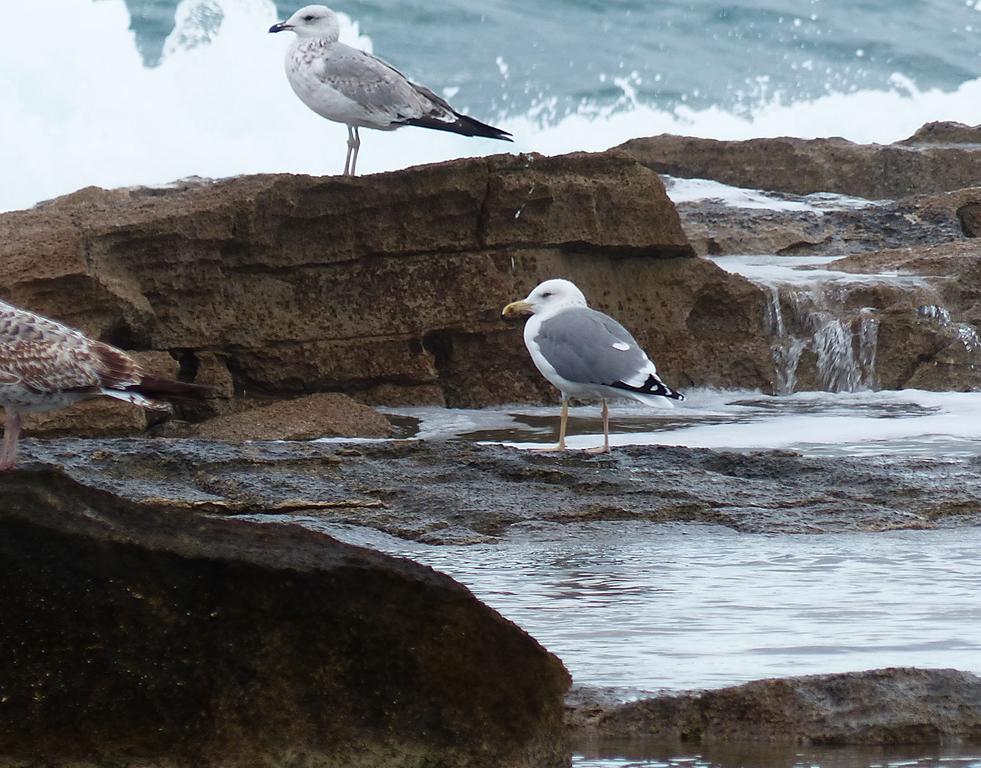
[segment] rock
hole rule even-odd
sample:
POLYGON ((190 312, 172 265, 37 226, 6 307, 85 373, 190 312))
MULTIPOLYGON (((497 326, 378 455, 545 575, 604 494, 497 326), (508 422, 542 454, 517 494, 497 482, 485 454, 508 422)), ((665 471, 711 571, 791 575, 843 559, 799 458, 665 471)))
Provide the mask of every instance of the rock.
POLYGON ((634 737, 705 744, 724 742, 748 742, 844 745, 947 744, 953 742, 981 742, 981 679, 972 674, 948 669, 893 668, 870 671, 764 680, 717 690, 662 695, 625 704, 611 703, 609 695, 601 691, 595 696, 581 689, 572 699, 566 721, 576 737, 634 737))
MULTIPOLYGON (((85 190, 31 210, 0 216, 0 264, 5 272, 2 297, 83 328, 95 336, 130 349, 169 351, 192 361, 205 352, 219 352, 239 392, 278 397, 321 391, 354 392, 388 386, 429 395, 436 386, 450 405, 476 405, 541 397, 536 374, 510 375, 527 357, 517 331, 500 322, 500 308, 546 276, 562 275, 605 287, 594 295, 595 302, 636 307, 664 302, 660 265, 674 273, 691 268, 696 285, 713 272, 696 262, 659 177, 623 155, 604 153, 547 158, 536 156, 478 158, 359 178, 255 176, 161 190, 85 190), (609 274, 622 269, 629 279, 608 281, 609 274), (501 386, 487 385, 487 376, 501 376, 501 386)), ((637 310, 627 319, 668 348, 671 331, 637 310)), ((668 357, 666 371, 683 363, 668 357)))
POLYGON ((388 437, 392 431, 391 425, 385 417, 370 407, 339 393, 320 393, 314 395, 267 404, 240 412, 217 417, 197 426, 193 433, 202 438, 237 442, 252 440, 308 440, 331 436, 358 437, 388 437))
POLYGON ((981 177, 981 144, 977 139, 979 129, 968 129, 964 126, 931 124, 907 140, 889 145, 858 145, 841 138, 804 139, 790 138, 768 138, 743 141, 722 141, 670 135, 633 139, 616 148, 659 173, 688 178, 706 178, 741 187, 780 191, 803 195, 818 192, 830 192, 873 199, 897 199, 916 194, 934 194, 976 185, 981 177))
POLYGON ((158 422, 167 416, 159 412, 152 413, 128 403, 109 398, 99 398, 81 402, 63 409, 45 412, 27 414, 24 419, 25 436, 57 437, 71 434, 90 437, 122 436, 142 434, 147 428, 151 418, 158 422))
MULTIPOLYGON (((942 196, 956 198, 960 208, 952 208, 953 200, 941 201, 940 197, 917 197, 860 208, 802 210, 798 209, 759 209, 739 207, 710 199, 678 204, 682 224, 697 253, 709 256, 760 254, 835 256, 893 248, 924 246, 961 240, 973 225, 969 222, 972 196, 960 191, 942 196)), ((815 201, 805 196, 774 193, 774 206, 784 203, 814 205, 815 201)))
POLYGON ((981 126, 970 126, 962 123, 949 121, 936 121, 925 124, 910 137, 895 143, 902 145, 926 145, 931 144, 948 145, 976 145, 981 146, 981 126))
MULTIPOLYGON (((227 515, 268 513, 314 515, 324 524, 356 525, 431 544, 493 541, 514 526, 537 522, 576 523, 593 520, 712 523, 748 533, 811 533, 919 529, 981 523, 981 459, 925 462, 917 456, 807 457, 788 451, 763 451, 747 454, 677 447, 624 447, 605 457, 577 452, 556 456, 457 441, 374 441, 360 444, 258 442, 240 445, 203 440, 91 440, 25 441, 21 455, 23 468, 58 467, 84 486, 136 503, 227 515)), ((572 428, 577 431, 601 429, 598 414, 591 419, 574 418, 572 428)))
POLYGON ((860 273, 896 272, 922 276, 922 287, 899 297, 879 315, 878 343, 876 366, 883 388, 913 387, 940 391, 981 389, 981 367, 978 356, 981 346, 978 330, 981 326, 981 245, 977 240, 969 239, 935 246, 910 249, 894 249, 852 256, 832 262, 831 268, 860 273))
POLYGON ((243 768, 260 764, 356 768, 544 768, 568 765, 562 735, 562 698, 570 680, 561 663, 518 628, 487 607, 451 578, 410 561, 347 545, 296 526, 214 518, 157 500, 138 504, 76 482, 56 469, 0 474, 0 571, 3 575, 0 633, 5 672, 0 684, 0 763, 52 766, 102 765, 243 768))

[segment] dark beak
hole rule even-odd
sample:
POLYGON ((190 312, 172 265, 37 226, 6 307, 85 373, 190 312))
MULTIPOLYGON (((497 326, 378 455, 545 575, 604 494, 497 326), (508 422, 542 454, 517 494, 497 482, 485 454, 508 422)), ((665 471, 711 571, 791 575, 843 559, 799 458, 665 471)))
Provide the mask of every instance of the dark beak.
POLYGON ((282 31, 286 31, 292 29, 292 26, 285 22, 278 22, 269 28, 268 33, 277 33, 282 31))

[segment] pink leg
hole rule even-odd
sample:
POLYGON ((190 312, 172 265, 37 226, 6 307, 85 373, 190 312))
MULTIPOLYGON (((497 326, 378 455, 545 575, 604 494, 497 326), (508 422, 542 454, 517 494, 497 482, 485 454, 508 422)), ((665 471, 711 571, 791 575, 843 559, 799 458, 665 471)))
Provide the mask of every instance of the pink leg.
POLYGON ((21 429, 21 422, 20 415, 7 407, 4 429, 4 437, 2 445, 0 448, 0 471, 6 471, 14 468, 16 459, 17 445, 21 429))

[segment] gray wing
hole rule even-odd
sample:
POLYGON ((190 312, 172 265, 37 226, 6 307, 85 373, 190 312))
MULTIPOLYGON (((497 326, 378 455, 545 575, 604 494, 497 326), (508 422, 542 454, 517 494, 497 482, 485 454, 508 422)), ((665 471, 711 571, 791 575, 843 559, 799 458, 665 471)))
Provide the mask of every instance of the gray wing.
POLYGON ((316 68, 317 77, 338 92, 372 112, 387 114, 394 120, 426 116, 449 117, 452 111, 448 104, 429 90, 413 83, 399 71, 379 58, 341 43, 337 43, 330 46, 316 68))
POLYGON ((629 332, 614 319, 598 311, 586 308, 576 308, 564 311, 542 323, 535 339, 542 354, 560 376, 572 382, 609 385, 637 381, 639 374, 653 373, 654 366, 629 332))

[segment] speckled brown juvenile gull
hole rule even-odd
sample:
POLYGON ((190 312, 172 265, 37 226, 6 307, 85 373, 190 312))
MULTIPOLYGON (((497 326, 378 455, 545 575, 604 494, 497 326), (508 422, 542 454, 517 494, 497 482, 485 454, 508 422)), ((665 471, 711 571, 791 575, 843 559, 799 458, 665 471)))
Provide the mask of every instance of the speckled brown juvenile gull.
POLYGON ((21 414, 25 412, 53 410, 90 397, 108 396, 151 409, 167 409, 166 405, 148 398, 157 397, 181 397, 202 398, 213 392, 210 387, 168 380, 147 375, 131 357, 115 347, 90 339, 80 332, 55 321, 0 301, 0 404, 5 410, 4 438, 0 451, 0 471, 12 469, 15 465, 17 445, 21 429, 21 414))
POLYGON ((427 88, 413 83, 395 68, 372 55, 339 42, 339 24, 335 13, 323 5, 310 5, 298 10, 287 20, 273 25, 268 32, 293 31, 298 36, 288 50, 285 62, 287 77, 294 91, 304 104, 324 118, 346 124, 348 128, 348 146, 344 175, 355 175, 360 144, 359 127, 388 131, 412 125, 466 135, 511 141, 510 134, 457 112, 444 100, 427 88))

